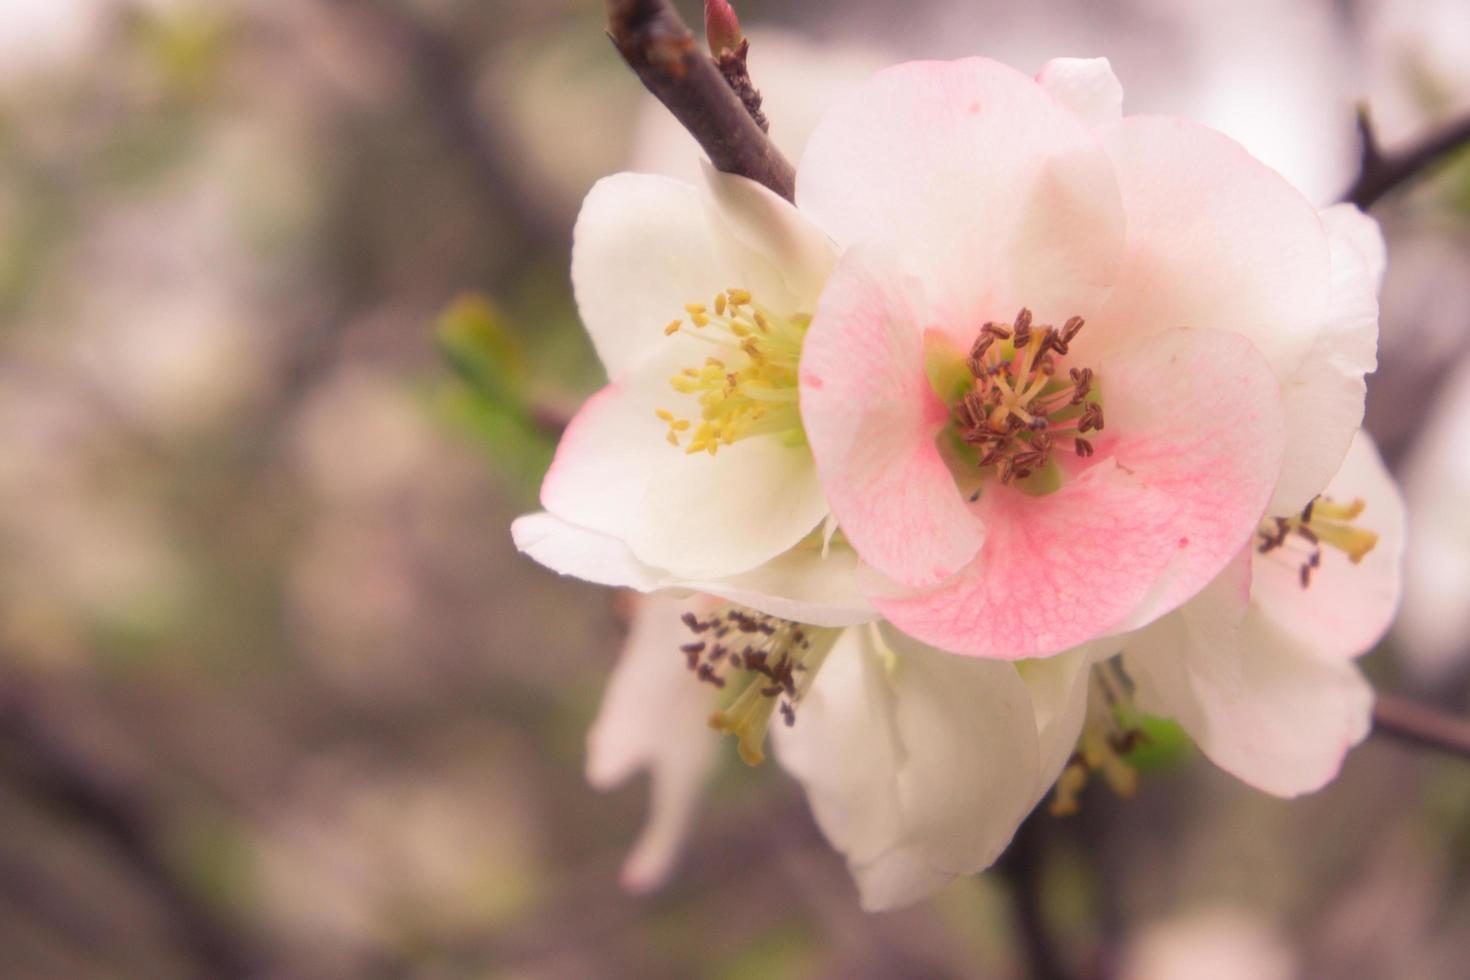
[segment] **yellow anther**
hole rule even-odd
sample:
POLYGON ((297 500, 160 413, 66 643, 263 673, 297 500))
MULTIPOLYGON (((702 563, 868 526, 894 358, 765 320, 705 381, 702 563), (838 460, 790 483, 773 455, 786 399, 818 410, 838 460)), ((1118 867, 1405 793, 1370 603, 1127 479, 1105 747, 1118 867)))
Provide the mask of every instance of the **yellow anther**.
POLYGON ((705 314, 706 308, 703 304, 695 303, 689 303, 684 306, 685 311, 691 315, 705 314))
POLYGON ((730 303, 735 306, 743 306, 749 304, 752 298, 750 293, 746 290, 737 288, 731 288, 727 290, 730 303))
POLYGON ((655 410, 655 415, 663 421, 672 423, 674 421, 675 417, 672 412, 661 408, 655 410))
POLYGON ((714 307, 717 315, 722 316, 726 313, 726 298, 725 294, 718 294, 714 300, 714 307))
POLYGON ((677 319, 671 321, 664 327, 664 334, 668 336, 672 335, 680 330, 682 326, 682 321, 677 319))
POLYGON ((691 426, 691 422, 686 419, 678 419, 671 422, 671 429, 676 432, 680 432, 687 431, 691 426))
POLYGON ((708 315, 701 312, 690 313, 691 322, 698 328, 702 328, 709 325, 711 321, 708 315))

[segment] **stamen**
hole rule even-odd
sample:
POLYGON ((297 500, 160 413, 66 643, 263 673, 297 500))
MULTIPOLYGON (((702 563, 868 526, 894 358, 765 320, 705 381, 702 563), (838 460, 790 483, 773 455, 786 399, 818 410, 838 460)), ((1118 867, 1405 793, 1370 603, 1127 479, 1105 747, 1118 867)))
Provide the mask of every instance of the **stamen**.
POLYGON ((703 639, 679 647, 698 680, 723 690, 732 681, 740 686, 729 706, 710 717, 711 727, 736 737, 739 756, 750 766, 764 762, 764 740, 774 713, 778 708, 786 725, 795 724, 795 711, 841 630, 808 626, 733 605, 722 607, 705 621, 687 612, 681 620, 697 636, 712 635, 713 643, 703 639))
POLYGON ((1100 773, 1116 794, 1125 797, 1134 796, 1137 786, 1137 773, 1126 757, 1150 739, 1140 726, 1142 719, 1132 701, 1132 686, 1117 659, 1095 664, 1089 679, 1088 704, 1083 728, 1077 747, 1055 785, 1049 812, 1056 816, 1072 815, 1078 811, 1078 798, 1093 773, 1100 773))
POLYGON ((685 367, 669 381, 676 392, 697 397, 698 423, 660 407, 655 414, 668 425, 667 440, 677 447, 687 432, 686 454, 717 454, 719 448, 751 435, 801 433, 796 370, 810 317, 803 314, 780 316, 756 304, 747 290, 732 287, 714 297, 711 304, 689 303, 685 307, 692 329, 677 319, 664 329, 667 336, 681 333, 729 351, 723 358, 707 358, 702 368, 685 367))
POLYGON ((1378 537, 1373 531, 1353 526, 1367 505, 1360 498, 1344 504, 1319 495, 1309 502, 1298 515, 1291 517, 1277 517, 1264 520, 1258 529, 1256 551, 1263 555, 1291 550, 1298 557, 1298 577, 1302 588, 1309 588, 1314 572, 1321 567, 1323 545, 1339 550, 1354 564, 1359 563, 1377 545, 1378 537), (1293 549, 1289 546, 1299 541, 1305 544, 1293 549))
MULTIPOLYGON (((1064 380, 1058 380, 1058 357, 1064 357, 1086 321, 1071 316, 1060 329, 1047 325, 1036 325, 1030 309, 1021 309, 1010 326, 989 322, 982 326, 965 362, 973 380, 970 388, 953 404, 953 417, 960 439, 977 449, 980 467, 996 466, 1003 483, 1029 476, 1049 464, 1057 433, 1076 431, 1079 435, 1104 428, 1101 404, 1087 400, 1093 389, 1093 372, 1087 368, 1070 367, 1064 380), (1013 357, 1004 360, 1007 346, 1013 357)), ((1092 455, 1095 447, 1086 439, 1073 439, 1075 454, 1084 458, 1092 455)))

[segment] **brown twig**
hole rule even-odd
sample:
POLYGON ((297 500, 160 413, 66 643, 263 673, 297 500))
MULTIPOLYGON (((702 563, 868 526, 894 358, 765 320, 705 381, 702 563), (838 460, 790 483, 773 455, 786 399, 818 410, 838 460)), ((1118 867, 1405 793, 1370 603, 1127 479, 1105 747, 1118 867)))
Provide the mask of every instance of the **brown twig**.
POLYGON ((253 975, 259 960, 251 944, 216 912, 178 870, 156 833, 156 820, 137 794, 78 750, 48 716, 40 690, 21 675, 7 672, 0 680, 0 748, 7 749, 17 778, 47 805, 90 828, 149 891, 167 916, 180 944, 191 953, 204 977, 242 978, 253 975))
POLYGON ((762 130, 712 58, 702 51, 690 31, 666 0, 607 0, 609 36, 625 61, 652 94, 656 96, 699 143, 717 169, 757 181, 788 200, 795 200, 795 170, 762 130))
POLYGON ((1010 845, 994 867, 1009 882, 1014 908, 1015 927, 1023 959, 1023 974, 1033 980, 1069 980, 1071 975, 1051 935, 1048 925, 1043 890, 1046 812, 1038 809, 1022 822, 1010 845))
POLYGON ((1470 144, 1470 116, 1455 120, 1396 153, 1385 153, 1379 145, 1366 108, 1359 108, 1358 126, 1361 142, 1361 157, 1359 174, 1342 199, 1366 210, 1392 191, 1419 175, 1451 153, 1470 144))
POLYGON ((1449 715, 1427 706, 1393 694, 1378 694, 1373 712, 1373 729, 1375 734, 1387 735, 1417 746, 1429 748, 1470 759, 1470 720, 1449 715))

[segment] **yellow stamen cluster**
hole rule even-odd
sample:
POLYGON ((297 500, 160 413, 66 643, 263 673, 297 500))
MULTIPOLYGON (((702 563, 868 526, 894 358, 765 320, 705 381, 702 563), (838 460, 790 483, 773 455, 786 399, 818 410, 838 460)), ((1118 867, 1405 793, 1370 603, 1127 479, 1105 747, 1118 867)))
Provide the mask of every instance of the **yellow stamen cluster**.
POLYGON ((1377 533, 1353 525, 1367 505, 1360 498, 1346 504, 1320 496, 1310 501, 1300 514, 1291 517, 1267 519, 1258 530, 1257 552, 1264 555, 1288 548, 1291 543, 1302 543, 1295 551, 1302 556, 1299 565, 1299 577, 1303 589, 1310 585, 1313 572, 1320 567, 1324 544, 1342 552, 1356 565, 1377 545, 1377 533))
POLYGON ((797 368, 810 315, 779 316, 755 302, 748 291, 733 287, 717 295, 709 305, 692 303, 685 306, 686 317, 673 320, 665 327, 665 335, 685 334, 717 348, 719 352, 706 357, 702 365, 686 367, 671 378, 671 386, 679 393, 697 397, 698 414, 693 420, 661 407, 655 414, 668 425, 667 440, 690 454, 705 452, 715 456, 720 446, 754 435, 800 431, 797 368))

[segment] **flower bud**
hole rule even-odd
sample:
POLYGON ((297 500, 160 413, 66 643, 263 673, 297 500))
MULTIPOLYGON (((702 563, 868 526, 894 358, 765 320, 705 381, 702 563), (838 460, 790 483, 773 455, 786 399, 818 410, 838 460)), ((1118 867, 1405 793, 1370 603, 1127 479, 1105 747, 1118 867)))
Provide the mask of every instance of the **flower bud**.
POLYGON ((738 50, 743 38, 737 16, 728 0, 705 0, 705 24, 707 41, 711 55, 718 57, 725 50, 733 52, 738 50))

